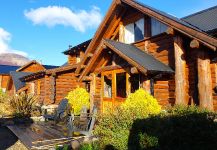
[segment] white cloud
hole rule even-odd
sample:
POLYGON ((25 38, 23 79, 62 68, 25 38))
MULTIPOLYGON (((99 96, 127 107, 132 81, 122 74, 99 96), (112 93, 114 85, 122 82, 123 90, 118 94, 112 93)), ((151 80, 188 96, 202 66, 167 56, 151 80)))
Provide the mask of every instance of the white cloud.
POLYGON ((46 7, 41 7, 36 9, 32 9, 24 12, 25 17, 32 21, 34 25, 45 25, 49 27, 55 26, 58 25, 70 26, 74 28, 76 30, 81 32, 85 32, 88 29, 97 27, 100 23, 102 19, 102 16, 98 7, 93 6, 91 10, 89 11, 84 10, 74 11, 66 7, 54 6, 50 6, 46 7))
POLYGON ((11 34, 2 28, 0 26, 0 54, 5 53, 14 53, 19 54, 23 56, 27 56, 27 53, 26 53, 22 51, 20 51, 13 49, 9 46, 9 42, 11 41, 11 34))

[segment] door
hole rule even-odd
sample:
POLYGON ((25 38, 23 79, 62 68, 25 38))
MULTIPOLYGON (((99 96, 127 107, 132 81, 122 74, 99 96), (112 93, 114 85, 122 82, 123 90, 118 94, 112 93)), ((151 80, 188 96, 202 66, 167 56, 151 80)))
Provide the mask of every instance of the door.
POLYGON ((106 112, 114 110, 115 107, 118 106, 124 102, 126 98, 129 93, 130 89, 129 84, 129 74, 123 69, 117 69, 119 70, 114 70, 110 71, 102 72, 101 76, 102 78, 102 92, 103 112, 106 112))

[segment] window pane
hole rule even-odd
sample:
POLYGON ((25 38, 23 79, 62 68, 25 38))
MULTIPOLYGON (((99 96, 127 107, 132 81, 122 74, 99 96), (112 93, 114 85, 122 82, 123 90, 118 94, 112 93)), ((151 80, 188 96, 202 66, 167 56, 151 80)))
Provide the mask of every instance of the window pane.
POLYGON ((135 38, 135 42, 138 41, 142 40, 143 38, 144 40, 144 19, 143 18, 141 19, 136 22, 135 23, 134 28, 135 38))
POLYGON ((111 74, 107 76, 104 76, 104 97, 111 98, 112 98, 112 75, 111 74))
POLYGON ((151 18, 151 24, 152 36, 154 36, 160 34, 164 32, 166 32, 167 28, 168 27, 164 24, 153 18, 151 18))
POLYGON ((126 98, 126 73, 120 73, 116 74, 116 95, 117 97, 126 98))
POLYGON ((130 79, 131 85, 131 93, 133 93, 140 88, 140 75, 138 74, 134 74, 136 75, 131 75, 130 79))
POLYGON ((129 24, 125 26, 125 28, 124 33, 125 31, 124 35, 124 39, 126 44, 130 44, 133 43, 135 38, 134 37, 134 23, 130 24, 129 24))

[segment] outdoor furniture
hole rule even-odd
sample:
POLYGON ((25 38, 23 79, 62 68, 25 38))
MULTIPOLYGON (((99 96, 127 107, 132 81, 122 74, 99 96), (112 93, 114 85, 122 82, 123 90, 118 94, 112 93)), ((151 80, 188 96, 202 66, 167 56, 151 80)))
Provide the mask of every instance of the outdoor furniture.
POLYGON ((60 101, 62 102, 60 102, 54 115, 48 115, 46 109, 45 111, 43 117, 44 115, 45 120, 52 120, 57 122, 63 119, 64 119, 64 118, 66 115, 66 111, 68 107, 68 100, 64 98, 64 99, 60 101))
POLYGON ((84 107, 83 110, 82 108, 81 114, 80 116, 76 116, 72 114, 72 118, 70 124, 71 122, 72 132, 77 132, 82 135, 89 136, 93 135, 92 134, 92 131, 94 127, 96 119, 97 112, 97 108, 95 107, 93 107, 93 109, 92 113, 87 113, 87 112, 84 107))

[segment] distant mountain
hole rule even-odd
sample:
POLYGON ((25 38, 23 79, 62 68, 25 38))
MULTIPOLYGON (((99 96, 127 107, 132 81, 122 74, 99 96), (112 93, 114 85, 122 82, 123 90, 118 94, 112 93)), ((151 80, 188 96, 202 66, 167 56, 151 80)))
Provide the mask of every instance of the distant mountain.
POLYGON ((27 58, 21 55, 12 53, 2 53, 4 54, 0 54, 0 64, 5 65, 14 65, 21 66, 29 62, 30 60, 27 58))

